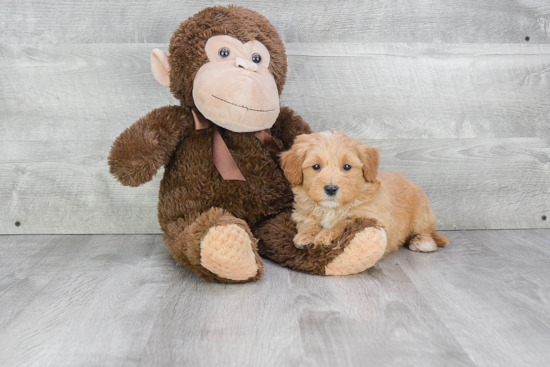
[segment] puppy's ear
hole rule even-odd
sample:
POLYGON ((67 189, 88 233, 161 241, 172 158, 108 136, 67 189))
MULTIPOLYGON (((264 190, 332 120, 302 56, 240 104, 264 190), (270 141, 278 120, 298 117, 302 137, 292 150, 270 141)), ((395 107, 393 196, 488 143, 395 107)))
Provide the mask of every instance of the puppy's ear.
POLYGON ((379 153, 378 149, 369 147, 363 144, 356 146, 359 157, 363 164, 363 173, 364 177, 367 182, 375 182, 377 178, 377 174, 379 166, 379 153))
POLYGON ((284 172, 285 176, 293 187, 299 186, 303 180, 302 164, 303 164, 311 139, 308 135, 304 134, 297 136, 290 150, 287 151, 280 154, 281 161, 281 166, 284 172))

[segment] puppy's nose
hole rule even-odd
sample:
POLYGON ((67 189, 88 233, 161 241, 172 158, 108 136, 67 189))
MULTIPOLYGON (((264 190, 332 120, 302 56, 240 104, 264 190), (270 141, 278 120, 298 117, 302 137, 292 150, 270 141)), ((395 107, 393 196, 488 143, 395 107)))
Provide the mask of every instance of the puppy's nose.
POLYGON ((324 188, 325 193, 329 196, 334 196, 337 192, 339 188, 335 185, 331 184, 330 185, 326 185, 324 188))

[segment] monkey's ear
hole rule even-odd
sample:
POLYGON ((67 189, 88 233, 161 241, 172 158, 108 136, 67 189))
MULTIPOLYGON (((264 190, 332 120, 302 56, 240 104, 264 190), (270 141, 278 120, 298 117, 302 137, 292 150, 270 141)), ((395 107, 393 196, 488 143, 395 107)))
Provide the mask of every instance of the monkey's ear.
POLYGON ((169 75, 170 69, 170 64, 168 58, 170 54, 166 52, 159 49, 154 49, 151 54, 151 69, 154 76, 158 82, 162 85, 166 87, 170 87, 170 79, 169 75))

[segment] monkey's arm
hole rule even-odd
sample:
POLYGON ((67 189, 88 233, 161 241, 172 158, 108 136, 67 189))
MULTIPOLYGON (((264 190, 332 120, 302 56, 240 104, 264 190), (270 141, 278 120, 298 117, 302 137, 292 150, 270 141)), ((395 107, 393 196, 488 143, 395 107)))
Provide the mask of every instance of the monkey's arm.
POLYGON ((165 106, 152 111, 122 132, 113 143, 108 159, 110 171, 123 185, 135 187, 151 180, 161 166, 166 164, 178 144, 185 135, 186 119, 186 113, 178 106, 165 106))
POLYGON ((308 134, 312 133, 311 127, 298 115, 290 108, 285 106, 281 108, 280 113, 276 121, 271 130, 272 135, 282 141, 284 146, 282 147, 286 152, 292 145, 296 136, 303 134, 308 134))

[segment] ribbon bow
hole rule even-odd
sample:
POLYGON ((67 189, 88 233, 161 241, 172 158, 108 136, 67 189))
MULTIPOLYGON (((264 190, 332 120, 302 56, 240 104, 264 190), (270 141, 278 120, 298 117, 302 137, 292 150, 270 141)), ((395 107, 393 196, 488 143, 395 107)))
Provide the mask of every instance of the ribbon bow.
MULTIPOLYGON (((197 110, 193 109, 192 111, 196 130, 200 130, 210 128, 213 130, 212 141, 212 154, 214 164, 224 180, 233 180, 246 181, 230 152, 221 135, 218 126, 211 121, 207 119, 197 110)), ((256 137, 266 148, 274 161, 278 161, 278 154, 282 150, 267 130, 261 130, 256 132, 251 132, 250 134, 256 137)))

